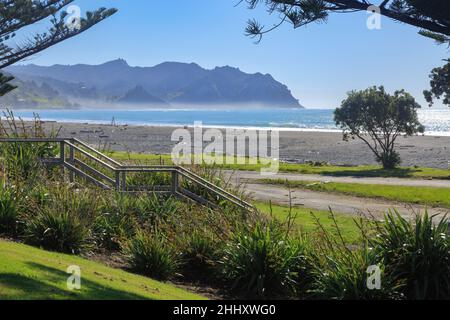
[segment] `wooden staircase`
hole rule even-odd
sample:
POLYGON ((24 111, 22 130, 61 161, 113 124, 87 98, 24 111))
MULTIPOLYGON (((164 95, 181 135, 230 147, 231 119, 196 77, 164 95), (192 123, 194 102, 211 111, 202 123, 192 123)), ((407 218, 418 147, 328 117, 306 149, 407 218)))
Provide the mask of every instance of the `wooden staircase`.
POLYGON ((146 192, 171 194, 180 198, 188 199, 203 205, 214 207, 221 201, 225 201, 246 211, 254 210, 254 206, 229 192, 219 187, 189 170, 180 166, 154 165, 156 166, 125 165, 111 158, 85 143, 75 138, 1 138, 0 143, 44 143, 59 144, 60 155, 56 158, 48 158, 40 159, 46 164, 63 166, 68 171, 70 182, 75 182, 76 178, 81 178, 101 188, 121 192, 146 192), (134 174, 147 175, 161 174, 170 176, 166 185, 131 185, 128 177, 134 174))

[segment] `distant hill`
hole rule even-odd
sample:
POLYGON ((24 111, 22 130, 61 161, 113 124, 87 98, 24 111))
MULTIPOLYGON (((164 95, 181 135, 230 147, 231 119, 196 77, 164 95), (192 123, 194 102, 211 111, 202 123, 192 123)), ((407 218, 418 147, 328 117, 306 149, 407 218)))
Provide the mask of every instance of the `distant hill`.
POLYGON ((24 81, 16 79, 11 82, 18 88, 4 96, 0 97, 0 107, 31 108, 77 108, 78 105, 70 102, 51 86, 46 83, 37 84, 35 81, 24 81))
POLYGON ((150 94, 141 86, 136 86, 136 87, 127 92, 124 97, 120 98, 118 101, 119 103, 130 104, 136 104, 153 105, 160 106, 168 103, 150 94))
POLYGON ((293 96, 287 86, 277 81, 269 74, 264 75, 260 73, 249 74, 228 66, 207 70, 194 63, 167 62, 151 67, 131 67, 125 60, 120 59, 97 65, 55 65, 51 66, 23 65, 8 67, 7 71, 24 81, 33 81, 39 85, 46 84, 57 90, 60 94, 70 100, 81 104, 85 101, 90 101, 145 104, 147 99, 151 104, 173 105, 250 104, 259 106, 282 107, 302 107, 293 96))

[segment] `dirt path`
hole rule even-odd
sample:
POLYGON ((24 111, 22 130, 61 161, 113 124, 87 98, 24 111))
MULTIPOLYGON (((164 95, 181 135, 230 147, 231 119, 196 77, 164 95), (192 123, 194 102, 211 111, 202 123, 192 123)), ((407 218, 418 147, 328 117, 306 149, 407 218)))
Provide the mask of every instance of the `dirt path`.
MULTIPOLYGON (((377 199, 356 197, 297 189, 291 189, 291 201, 292 205, 319 210, 329 210, 329 207, 335 212, 353 215, 372 215, 380 219, 389 209, 396 209, 404 216, 409 216, 415 212, 424 212, 425 207, 420 205, 413 205, 377 199)), ((279 186, 260 184, 246 184, 246 188, 253 199, 263 201, 271 201, 278 204, 288 205, 290 200, 289 195, 289 189, 279 186)), ((428 208, 428 213, 434 215, 436 214, 441 217, 450 211, 450 209, 442 208, 428 208)))
POLYGON ((363 177, 340 177, 309 174, 281 173, 271 176, 262 176, 259 171, 227 171, 225 174, 232 175, 233 179, 238 181, 249 182, 253 180, 272 179, 277 179, 297 181, 331 182, 351 183, 370 184, 396 185, 405 186, 412 186, 425 187, 423 186, 433 187, 450 188, 450 180, 439 180, 435 179, 431 180, 427 180, 400 178, 363 177))
MULTIPOLYGON (((281 185, 272 185, 259 183, 257 181, 268 177, 261 176, 258 172, 251 172, 239 171, 232 173, 231 182, 241 185, 245 184, 245 189, 253 199, 263 201, 271 201, 278 204, 287 205, 291 202, 295 206, 301 206, 312 209, 321 210, 329 210, 329 208, 336 212, 345 214, 373 216, 380 218, 390 209, 396 209, 404 216, 410 216, 415 212, 424 212, 425 206, 420 205, 408 204, 380 199, 356 197, 330 193, 312 191, 295 188, 290 190, 291 196, 289 198, 289 189, 281 185)), ((414 180, 389 178, 385 180, 384 178, 363 178, 341 177, 327 177, 315 175, 280 174, 269 178, 274 179, 284 179, 310 181, 328 181, 379 184, 405 185, 416 186, 450 187, 450 181, 440 180, 414 180)), ((450 212, 450 209, 444 208, 428 208, 429 214, 435 215, 439 218, 450 212)))

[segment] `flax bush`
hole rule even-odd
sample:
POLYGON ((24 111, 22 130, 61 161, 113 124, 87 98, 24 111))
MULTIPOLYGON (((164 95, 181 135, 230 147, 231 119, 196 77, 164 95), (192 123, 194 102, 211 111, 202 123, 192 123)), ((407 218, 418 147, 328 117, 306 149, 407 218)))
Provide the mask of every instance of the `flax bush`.
POLYGON ((0 234, 4 233, 5 234, 13 235, 16 233, 18 224, 19 216, 18 206, 14 189, 8 189, 0 186, 0 234))
POLYGON ((399 283, 403 285, 401 291, 409 299, 450 299, 450 239, 447 234, 447 219, 443 218, 433 225, 433 217, 429 216, 427 212, 423 215, 416 215, 414 221, 409 221, 404 218, 396 211, 390 211, 385 217, 385 221, 379 228, 379 234, 373 242, 377 257, 386 267, 386 274, 399 283))
POLYGON ((140 232, 130 240, 125 251, 131 268, 136 272, 140 273, 159 280, 166 280, 174 276, 180 267, 180 259, 176 252, 164 238, 159 234, 151 234, 140 232))
POLYGON ((224 278, 229 281, 231 288, 246 297, 255 297, 259 298, 279 296, 294 296, 298 286, 297 279, 302 278, 298 273, 302 268, 302 264, 305 263, 304 247, 288 238, 283 230, 281 230, 276 224, 272 223, 267 225, 258 224, 253 227, 240 230, 233 237, 226 247, 223 258, 220 261, 224 278))

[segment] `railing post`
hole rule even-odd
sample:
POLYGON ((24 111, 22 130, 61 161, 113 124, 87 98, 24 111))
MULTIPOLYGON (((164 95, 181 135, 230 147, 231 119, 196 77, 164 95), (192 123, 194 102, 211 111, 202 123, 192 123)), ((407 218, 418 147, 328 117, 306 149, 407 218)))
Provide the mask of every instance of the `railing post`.
POLYGON ((65 175, 66 171, 65 164, 65 143, 66 142, 62 141, 60 143, 60 157, 59 161, 62 168, 63 179, 65 180, 65 175))
POLYGON ((175 170, 173 171, 172 172, 172 179, 171 190, 173 194, 176 194, 178 191, 179 183, 179 179, 178 172, 179 171, 175 170))
POLYGON ((127 191, 126 176, 126 171, 124 171, 120 172, 122 173, 122 177, 121 186, 122 191, 125 191, 123 192, 127 191))
POLYGON ((65 162, 65 143, 66 142, 62 141, 60 143, 60 161, 63 165, 65 162))
POLYGON ((116 172, 115 170, 115 187, 116 191, 120 191, 121 186, 120 182, 120 177, 121 171, 117 170, 116 172))
MULTIPOLYGON (((69 153, 69 162, 71 165, 75 165, 75 155, 73 146, 70 146, 69 153)), ((69 179, 70 183, 74 183, 75 181, 75 173, 72 171, 70 171, 69 175, 69 179)))

